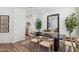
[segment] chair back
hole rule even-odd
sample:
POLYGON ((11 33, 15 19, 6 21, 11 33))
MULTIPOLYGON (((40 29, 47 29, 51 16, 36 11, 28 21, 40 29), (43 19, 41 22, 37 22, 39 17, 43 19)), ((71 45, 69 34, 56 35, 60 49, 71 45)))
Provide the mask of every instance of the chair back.
POLYGON ((65 45, 71 46, 74 50, 75 52, 76 50, 76 38, 74 37, 65 37, 64 42, 65 45))

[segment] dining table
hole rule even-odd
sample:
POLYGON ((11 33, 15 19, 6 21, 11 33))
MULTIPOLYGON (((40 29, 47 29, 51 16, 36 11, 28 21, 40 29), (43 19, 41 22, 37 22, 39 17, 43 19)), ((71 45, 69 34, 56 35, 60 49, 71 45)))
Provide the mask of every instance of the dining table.
POLYGON ((52 38, 52 41, 54 38, 54 51, 56 51, 57 52, 60 46, 59 45, 59 40, 63 40, 65 36, 65 35, 57 33, 53 33, 49 34, 44 32, 37 33, 39 32, 33 32, 33 34, 35 34, 37 36, 43 36, 47 37, 52 38))

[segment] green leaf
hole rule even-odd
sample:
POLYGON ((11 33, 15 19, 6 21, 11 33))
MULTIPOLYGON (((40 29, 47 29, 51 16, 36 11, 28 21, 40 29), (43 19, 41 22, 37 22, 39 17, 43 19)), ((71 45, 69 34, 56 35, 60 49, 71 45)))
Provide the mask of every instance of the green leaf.
POLYGON ((78 24, 75 16, 75 13, 74 13, 68 17, 66 17, 65 21, 65 25, 68 32, 69 30, 69 33, 72 33, 74 29, 75 29, 78 24))
POLYGON ((36 29, 41 29, 42 23, 40 19, 38 18, 37 17, 36 24, 36 29))

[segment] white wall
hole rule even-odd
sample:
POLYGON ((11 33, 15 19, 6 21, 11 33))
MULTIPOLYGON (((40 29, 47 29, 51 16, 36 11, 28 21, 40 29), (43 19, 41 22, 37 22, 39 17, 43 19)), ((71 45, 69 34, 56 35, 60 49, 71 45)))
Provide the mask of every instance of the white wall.
MULTIPOLYGON (((59 13, 60 15, 60 32, 61 34, 65 34, 68 35, 68 31, 67 33, 64 23, 65 18, 75 12, 76 9, 72 7, 72 8, 67 7, 63 8, 65 7, 60 7, 56 8, 58 7, 54 8, 56 7, 52 8, 54 7, 44 8, 45 7, 41 8, 42 7, 38 8, 30 8, 32 9, 26 8, 0 8, 0 15, 9 15, 10 18, 9 19, 10 23, 9 21, 9 33, 0 33, 0 43, 12 43, 26 39, 25 38, 25 18, 27 21, 27 17, 26 16, 32 15, 31 19, 32 21, 32 31, 33 31, 37 30, 35 28, 35 22, 36 18, 40 18, 42 21, 42 29, 46 29, 47 27, 47 15, 59 13)), ((77 35, 76 35, 78 30, 78 28, 76 32, 75 30, 72 35, 75 36, 79 36, 77 35)))
POLYGON ((26 20, 25 14, 25 10, 21 9, 17 9, 17 7, 14 11, 14 19, 15 17, 14 22, 14 41, 12 42, 15 42, 20 41, 25 39, 25 18, 26 20))
POLYGON ((9 33, 0 33, 0 43, 13 43, 18 41, 26 39, 25 38, 25 10, 24 10, 21 8, 0 8, 0 15, 9 15, 9 33))
POLYGON ((0 43, 12 42, 10 41, 13 40, 13 18, 12 9, 10 8, 0 8, 0 15, 9 15, 9 32, 7 33, 0 33, 0 43))
MULTIPOLYGON (((42 24, 42 29, 46 29, 47 27, 47 15, 59 13, 60 17, 59 21, 60 23, 59 22, 60 29, 60 33, 63 34, 68 35, 68 32, 66 30, 64 22, 65 22, 65 18, 73 13, 77 12, 75 11, 77 10, 73 7, 55 7, 57 8, 53 7, 49 7, 45 8, 43 7, 44 8, 39 7, 41 8, 33 8, 30 10, 28 10, 32 12, 29 14, 36 15, 36 17, 31 20, 35 20, 36 18, 40 18, 42 20, 43 26, 42 24)), ((72 36, 77 36, 76 31, 75 29, 74 32, 73 31, 72 36)), ((35 28, 32 29, 35 30, 35 28)), ((34 23, 33 24, 34 26, 34 23)))
POLYGON ((77 36, 79 39, 79 8, 77 6, 76 11, 77 19, 78 25, 76 31, 77 36))

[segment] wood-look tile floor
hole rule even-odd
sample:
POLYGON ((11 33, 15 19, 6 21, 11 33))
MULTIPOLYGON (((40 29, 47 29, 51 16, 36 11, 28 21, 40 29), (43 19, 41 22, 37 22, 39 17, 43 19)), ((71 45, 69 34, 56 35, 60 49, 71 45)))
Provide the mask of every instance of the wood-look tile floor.
POLYGON ((28 44, 28 40, 24 40, 16 43, 0 43, 0 52, 31 52, 31 50, 24 46, 22 46, 28 44))
MULTIPOLYGON (((39 50, 41 51, 37 51, 37 47, 35 45, 37 44, 33 45, 35 44, 29 44, 28 38, 25 38, 27 39, 16 43, 0 43, 0 52, 48 52, 48 49, 44 47, 41 47, 39 50)), ((64 48, 60 47, 58 52, 62 52, 62 49, 64 48)), ((53 48, 52 51, 53 53, 53 48)), ((61 44, 60 43, 60 45, 61 45, 61 44)))
POLYGON ((22 45, 18 43, 0 43, 0 52, 30 52, 30 50, 22 45))

